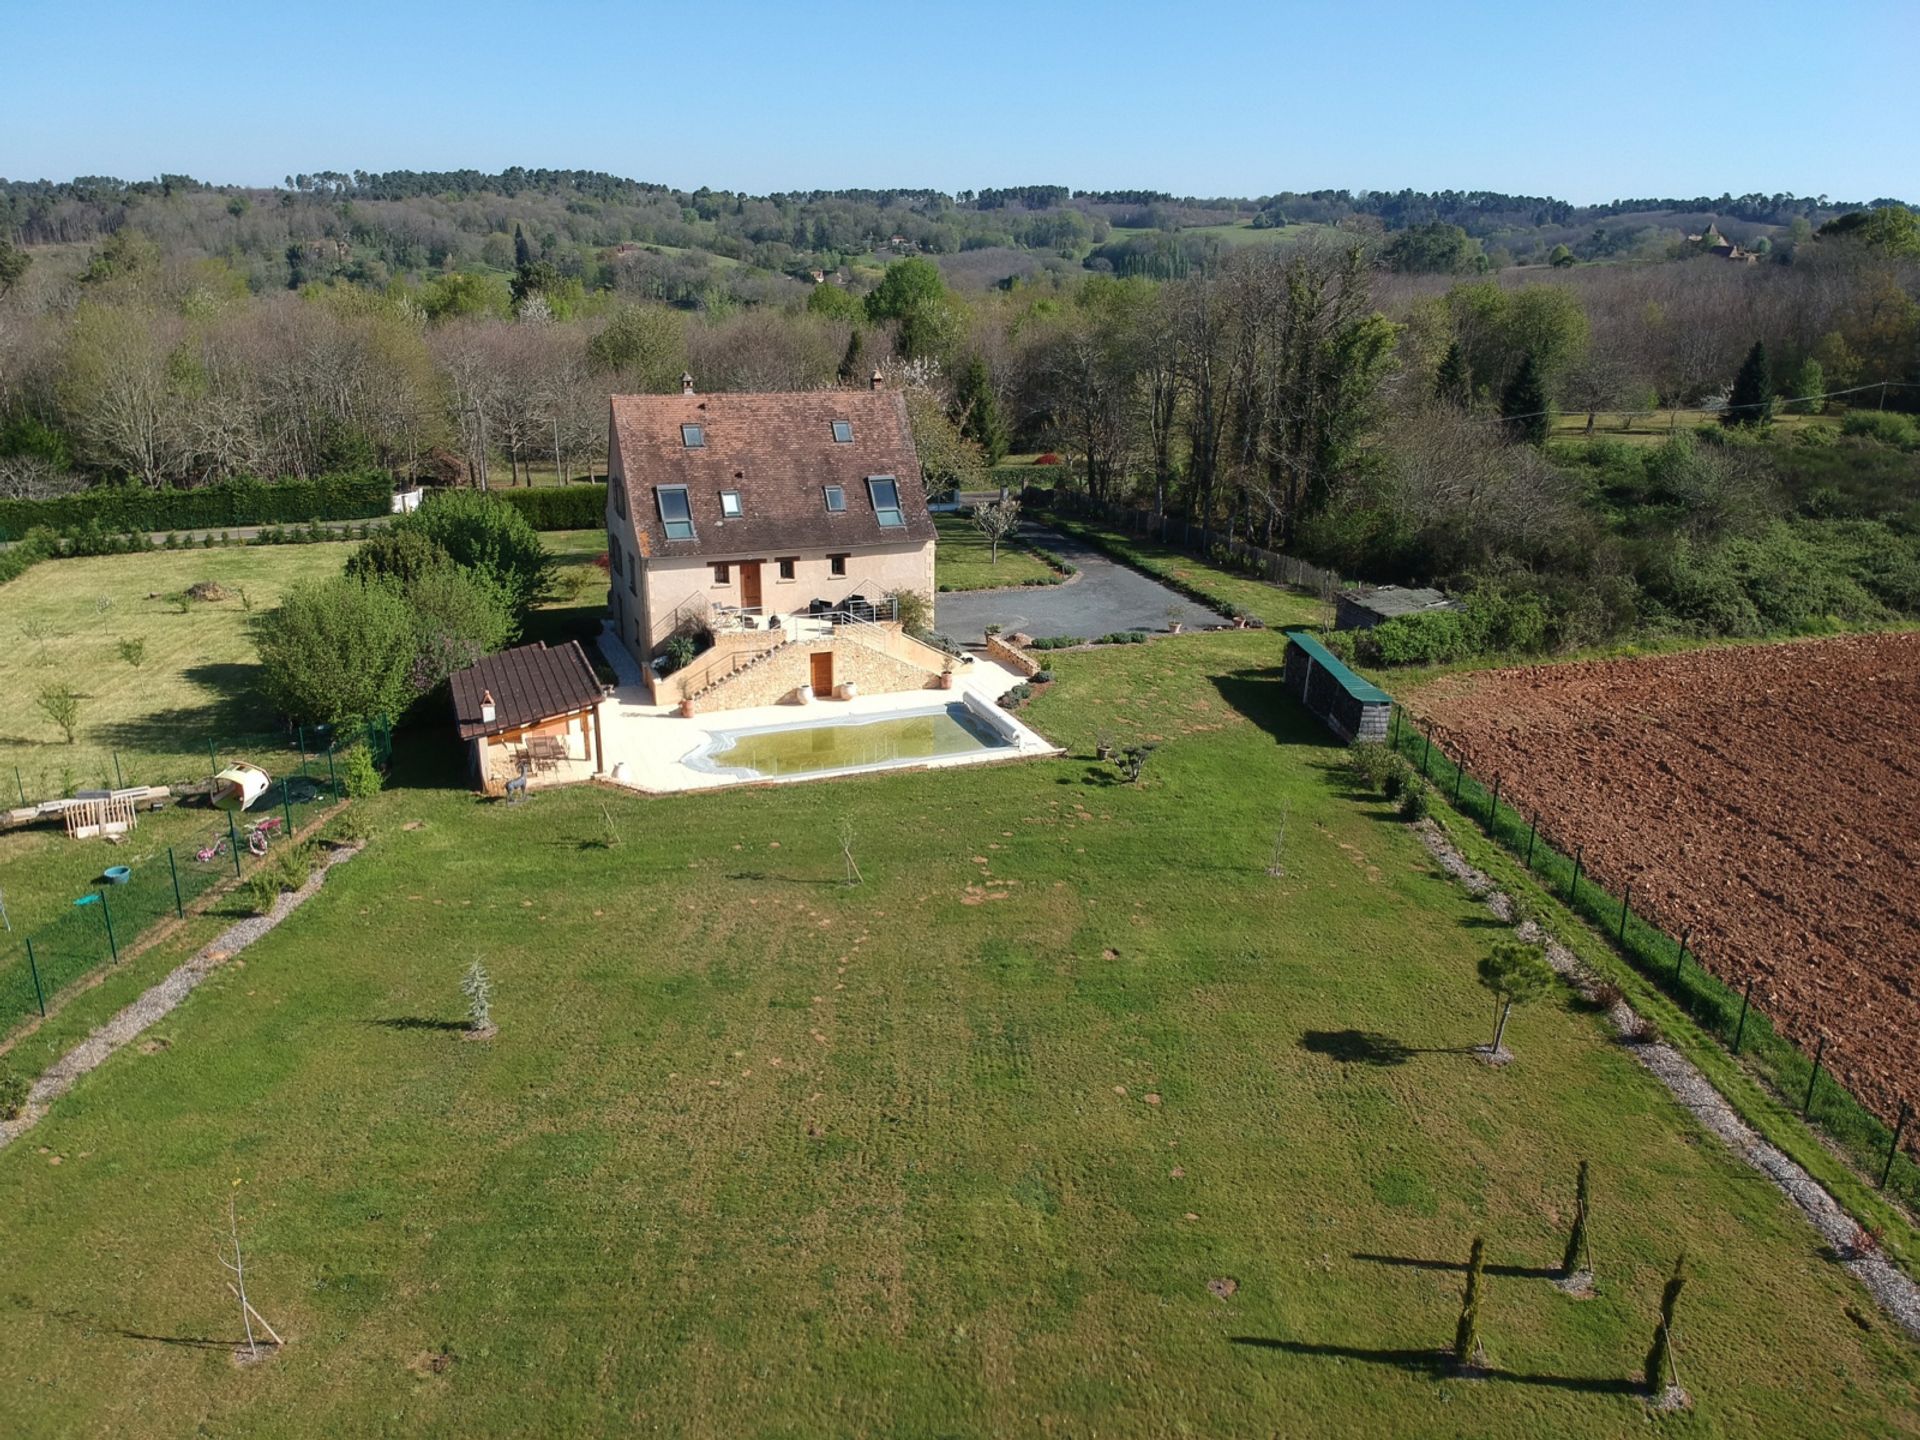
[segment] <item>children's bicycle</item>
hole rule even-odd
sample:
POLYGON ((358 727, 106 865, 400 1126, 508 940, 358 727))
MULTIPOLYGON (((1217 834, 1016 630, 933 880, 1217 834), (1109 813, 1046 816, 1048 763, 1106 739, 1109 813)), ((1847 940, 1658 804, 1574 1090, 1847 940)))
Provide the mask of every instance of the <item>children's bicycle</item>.
POLYGON ((229 847, 228 836, 217 833, 210 844, 195 851, 195 860, 202 864, 208 864, 226 855, 229 847))
POLYGON ((284 824, 281 818, 271 816, 262 819, 248 827, 246 838, 247 849, 256 857, 263 857, 268 853, 270 842, 284 830, 284 824))

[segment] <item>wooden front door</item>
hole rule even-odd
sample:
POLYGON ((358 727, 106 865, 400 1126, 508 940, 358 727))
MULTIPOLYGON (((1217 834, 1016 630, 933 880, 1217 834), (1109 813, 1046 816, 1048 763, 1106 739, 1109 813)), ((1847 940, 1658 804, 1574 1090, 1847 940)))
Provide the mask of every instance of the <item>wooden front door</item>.
POLYGON ((821 697, 830 696, 833 691, 833 652, 814 652, 811 657, 811 687, 815 695, 821 697))
POLYGON ((761 561, 740 561, 741 604, 746 610, 757 610, 762 606, 761 561))

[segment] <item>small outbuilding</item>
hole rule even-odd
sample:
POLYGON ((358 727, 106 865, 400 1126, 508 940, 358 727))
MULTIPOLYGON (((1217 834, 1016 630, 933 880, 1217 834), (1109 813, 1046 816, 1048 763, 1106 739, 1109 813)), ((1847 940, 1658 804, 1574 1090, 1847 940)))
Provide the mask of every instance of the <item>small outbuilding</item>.
POLYGON ((510 782, 524 781, 527 789, 584 780, 605 770, 600 712, 605 692, 577 640, 555 648, 539 643, 497 652, 448 678, 458 735, 471 746, 471 769, 478 789, 489 794, 504 794, 510 782))
POLYGON ((1387 693, 1355 674, 1315 637, 1303 631, 1288 631, 1282 682, 1287 692, 1347 743, 1386 741, 1393 701, 1387 693))
POLYGON ((1340 592, 1336 599, 1336 629, 1368 629, 1392 618, 1438 611, 1457 611, 1464 608, 1461 602, 1451 599, 1436 589, 1387 585, 1355 587, 1340 592))

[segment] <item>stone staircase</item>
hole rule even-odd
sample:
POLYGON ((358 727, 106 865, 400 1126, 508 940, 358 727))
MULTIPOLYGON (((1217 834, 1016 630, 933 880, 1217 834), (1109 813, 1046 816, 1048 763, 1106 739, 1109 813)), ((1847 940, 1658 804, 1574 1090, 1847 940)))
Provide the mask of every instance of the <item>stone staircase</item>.
POLYGON ((795 638, 788 638, 772 646, 755 652, 749 657, 724 670, 694 690, 683 693, 684 701, 696 704, 707 698, 739 677, 753 671, 773 657, 791 649, 802 642, 795 638))

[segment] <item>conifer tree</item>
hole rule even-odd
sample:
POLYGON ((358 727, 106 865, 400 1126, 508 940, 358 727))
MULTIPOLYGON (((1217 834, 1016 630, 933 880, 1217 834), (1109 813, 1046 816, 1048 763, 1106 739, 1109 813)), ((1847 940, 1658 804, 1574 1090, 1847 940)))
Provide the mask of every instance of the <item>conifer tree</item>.
POLYGON ((1762 342, 1756 341, 1749 351, 1736 376, 1726 411, 1722 415, 1723 423, 1730 426, 1757 427, 1770 423, 1773 416, 1776 393, 1767 356, 1762 342))
POLYGON ((1000 412, 987 365, 980 356, 974 355, 962 371, 956 390, 953 418, 958 425, 962 436, 980 446, 988 466, 998 464, 1008 451, 1008 433, 1000 412))
POLYGON ((1469 408, 1472 398, 1472 379, 1471 370, 1463 346, 1456 340, 1451 342, 1436 373, 1433 397, 1441 403, 1450 405, 1463 410, 1469 408))
POLYGON ((1527 444, 1543 445, 1548 437, 1551 420, 1544 378, 1539 365, 1530 351, 1523 359, 1502 396, 1501 415, 1507 420, 1512 437, 1527 444))

